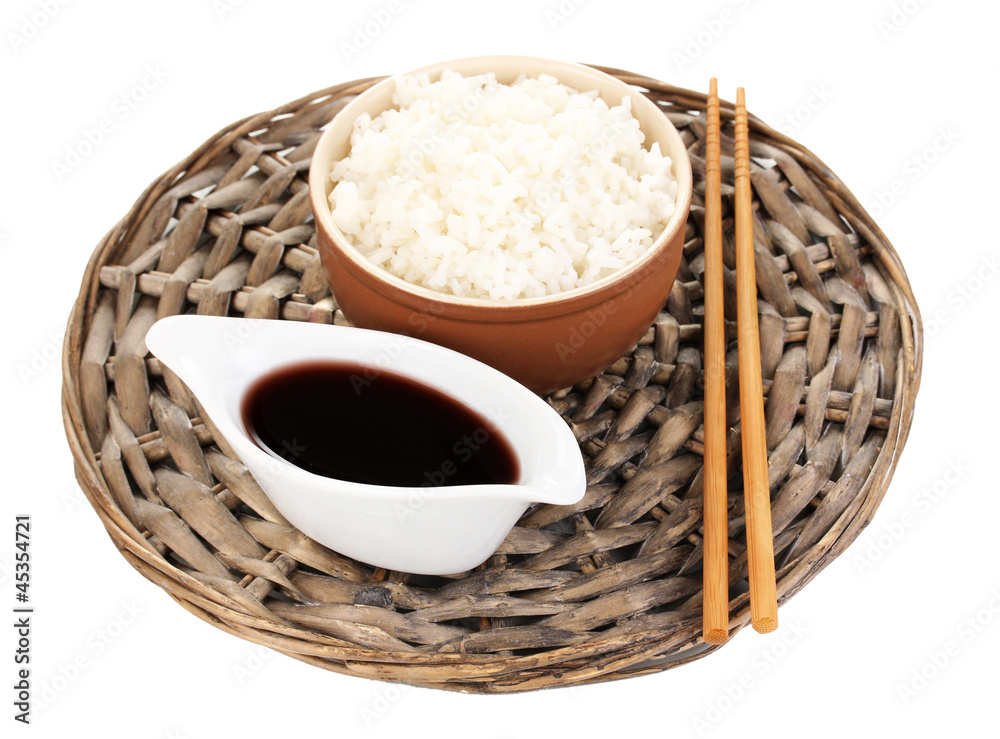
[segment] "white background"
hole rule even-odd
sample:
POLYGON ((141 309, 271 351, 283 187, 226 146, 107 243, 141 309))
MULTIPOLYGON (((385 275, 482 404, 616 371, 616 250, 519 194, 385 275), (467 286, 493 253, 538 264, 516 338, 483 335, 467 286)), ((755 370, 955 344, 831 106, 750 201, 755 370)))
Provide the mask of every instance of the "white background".
POLYGON ((171 2, 5 0, 0 16, 0 126, 4 152, 0 182, 0 314, 3 318, 2 514, 0 520, 0 613, 13 606, 13 516, 33 515, 33 689, 47 704, 35 706, 30 728, 13 723, 14 629, 0 638, 0 725, 40 737, 66 736, 81 728, 108 737, 171 737, 337 735, 480 737, 550 736, 557 731, 583 736, 727 736, 769 730, 778 736, 962 736, 993 732, 1000 639, 1000 574, 995 561, 997 520, 995 358, 998 251, 996 233, 998 10, 993 3, 850 0, 822 5, 782 0, 657 3, 626 0, 552 3, 403 0, 387 26, 369 39, 355 36, 387 0, 340 3, 300 0, 186 0, 171 2), (325 672, 226 635, 189 614, 125 563, 76 485, 59 411, 61 334, 90 252, 149 182, 226 124, 334 83, 479 53, 521 53, 621 67, 701 91, 717 75, 725 98, 744 84, 751 110, 816 152, 875 214, 905 263, 928 327, 923 378, 912 433, 879 515, 852 547, 781 610, 782 629, 769 637, 745 631, 717 654, 677 670, 622 682, 514 696, 467 696, 427 690, 386 691, 386 685, 325 672), (112 130, 68 172, 55 170, 103 117, 112 119, 112 130), (137 91, 150 68, 164 78, 137 91), (953 641, 952 656, 934 658, 953 641))

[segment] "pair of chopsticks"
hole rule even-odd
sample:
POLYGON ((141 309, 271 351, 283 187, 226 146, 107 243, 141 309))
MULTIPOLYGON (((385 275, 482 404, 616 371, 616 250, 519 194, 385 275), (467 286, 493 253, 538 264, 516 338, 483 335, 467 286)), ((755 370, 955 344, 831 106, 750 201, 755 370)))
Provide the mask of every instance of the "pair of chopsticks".
MULTIPOLYGON (((744 87, 739 87, 735 109, 735 231, 740 408, 751 614, 752 628, 763 634, 777 629, 777 605, 758 323, 749 156, 749 139, 744 87)), ((711 78, 707 110, 705 218, 705 298, 704 339, 705 343, 704 486, 704 641, 713 644, 725 644, 729 634, 729 594, 726 447, 725 356, 721 192, 720 112, 717 79, 711 78)))

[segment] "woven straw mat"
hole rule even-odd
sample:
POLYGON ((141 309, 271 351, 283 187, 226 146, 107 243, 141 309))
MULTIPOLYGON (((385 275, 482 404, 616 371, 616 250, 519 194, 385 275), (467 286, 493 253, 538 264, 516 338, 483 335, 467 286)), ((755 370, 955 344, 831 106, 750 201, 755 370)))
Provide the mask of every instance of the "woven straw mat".
MULTIPOLYGON (((575 433, 585 458, 589 487, 579 504, 530 508, 493 556, 477 570, 437 578, 376 569, 328 550, 292 527, 273 506, 183 385, 145 349, 144 334, 158 317, 191 313, 345 324, 322 272, 310 210, 306 173, 321 130, 352 97, 378 80, 368 79, 335 86, 226 127, 150 186, 92 254, 69 323, 63 361, 63 415, 79 482, 125 559, 189 611, 227 632, 334 672, 451 690, 507 693, 656 673, 715 651, 701 641, 702 402, 701 351, 704 95, 618 70, 604 70, 646 91, 676 126, 689 149, 696 183, 681 267, 665 308, 635 349, 598 376, 547 397, 575 433)), ((760 324, 779 602, 788 600, 854 540, 876 512, 909 431, 921 370, 922 330, 917 306, 896 251, 847 188, 808 149, 750 117, 760 324)), ((734 633, 749 622, 735 350, 726 357, 729 407, 731 628, 734 633)), ((725 259, 733 269, 732 105, 722 104, 725 259)), ((728 310, 733 308, 733 274, 726 274, 728 310)))

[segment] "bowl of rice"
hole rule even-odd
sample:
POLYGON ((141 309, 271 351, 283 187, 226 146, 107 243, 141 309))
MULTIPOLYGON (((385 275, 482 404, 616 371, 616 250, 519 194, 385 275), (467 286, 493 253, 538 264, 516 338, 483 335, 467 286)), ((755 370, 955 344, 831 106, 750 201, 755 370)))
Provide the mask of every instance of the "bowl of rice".
POLYGON ((679 134, 656 104, 616 78, 584 65, 520 56, 485 56, 444 62, 378 82, 347 103, 321 136, 311 163, 309 182, 322 262, 335 299, 352 325, 427 339, 484 361, 540 393, 567 387, 604 369, 636 344, 663 308, 679 265, 692 189, 691 165, 679 134))

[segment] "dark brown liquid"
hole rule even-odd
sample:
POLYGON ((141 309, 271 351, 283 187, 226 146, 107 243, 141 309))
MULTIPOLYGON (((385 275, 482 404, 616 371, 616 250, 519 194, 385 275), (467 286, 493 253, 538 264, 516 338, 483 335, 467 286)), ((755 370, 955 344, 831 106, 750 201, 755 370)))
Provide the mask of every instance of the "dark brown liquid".
POLYGON ((519 480, 519 463, 510 443, 481 415, 438 390, 399 375, 351 363, 316 361, 282 367, 258 379, 244 395, 241 411, 244 424, 254 442, 295 465, 322 476, 366 484, 409 487, 452 486, 489 483, 512 484, 519 480))

